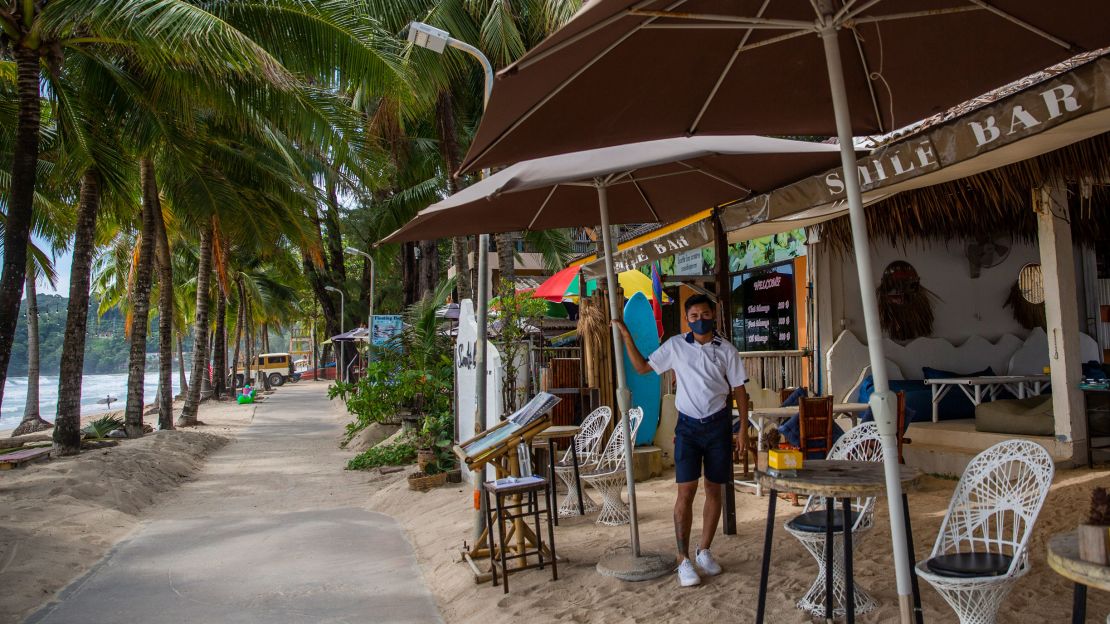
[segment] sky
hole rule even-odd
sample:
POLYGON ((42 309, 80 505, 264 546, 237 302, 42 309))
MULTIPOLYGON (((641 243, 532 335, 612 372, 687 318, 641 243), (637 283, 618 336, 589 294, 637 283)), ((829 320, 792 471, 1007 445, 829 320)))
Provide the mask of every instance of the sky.
MULTIPOLYGON (((72 261, 71 252, 67 249, 64 253, 55 257, 54 263, 57 274, 56 287, 52 289, 46 279, 40 278, 36 284, 37 289, 40 294, 57 294, 68 298, 70 271, 72 261)), ((42 249, 49 249, 49 245, 42 240, 32 235, 32 241, 42 249)))

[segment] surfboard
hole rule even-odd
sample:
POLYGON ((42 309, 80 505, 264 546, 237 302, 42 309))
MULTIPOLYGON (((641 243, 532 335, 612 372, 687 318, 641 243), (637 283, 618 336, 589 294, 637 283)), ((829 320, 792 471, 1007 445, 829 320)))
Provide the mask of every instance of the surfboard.
MULTIPOLYGON (((644 414, 644 419, 637 433, 635 445, 652 445, 660 419, 661 378, 655 373, 637 374, 633 368, 627 353, 623 353, 632 399, 632 406, 642 407, 644 414)), ((629 299, 624 308, 624 322, 633 338, 634 343, 645 358, 659 348, 660 344, 657 328, 650 301, 643 293, 638 292, 629 299)))

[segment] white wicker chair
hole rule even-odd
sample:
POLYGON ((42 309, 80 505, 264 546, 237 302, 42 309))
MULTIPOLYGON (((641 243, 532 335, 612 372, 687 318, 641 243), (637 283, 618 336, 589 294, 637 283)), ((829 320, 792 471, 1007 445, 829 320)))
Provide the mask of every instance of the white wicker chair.
MULTIPOLYGON (((810 496, 801 514, 785 523, 785 530, 799 540, 818 563, 818 575, 808 591, 796 604, 798 608, 806 611, 817 617, 823 617, 825 612, 826 498, 810 496)), ((829 451, 827 458, 835 460, 868 461, 881 462, 883 458, 880 440, 876 424, 870 421, 851 429, 840 438, 829 451)), ((834 615, 845 616, 846 594, 844 567, 844 549, 842 532, 836 531, 834 535, 833 549, 834 555, 833 565, 834 615)), ((854 499, 852 506, 852 539, 853 549, 858 547, 861 535, 873 527, 873 516, 874 498, 854 499)), ((855 614, 862 614, 874 609, 878 605, 867 592, 855 584, 855 614)), ((834 525, 843 525, 843 511, 838 507, 834 507, 834 525)))
MULTIPOLYGON (((608 406, 600 406, 584 418, 579 432, 574 439, 574 449, 577 455, 579 466, 579 474, 593 470, 600 457, 599 448, 606 429, 611 419, 612 411, 608 406)), ((558 507, 559 517, 579 515, 577 489, 574 478, 574 458, 569 447, 561 460, 555 464, 555 473, 566 488, 566 492, 558 507)), ((592 513, 598 510, 599 506, 586 492, 584 487, 582 493, 583 512, 592 513)))
MULTIPOLYGON (((624 428, 618 420, 594 469, 581 475, 582 479, 600 492, 603 500, 602 507, 597 519, 597 523, 612 526, 627 524, 630 520, 628 506, 622 499, 621 494, 626 485, 625 452, 624 428)), ((630 408, 628 413, 629 423, 632 439, 635 439, 638 428, 643 419, 643 411, 640 407, 630 408)))
POLYGON ((1029 571, 1027 546, 1031 531, 1046 497, 1054 475, 1054 466, 1049 454, 1041 445, 1025 440, 1009 440, 990 447, 976 456, 965 470, 954 492, 930 558, 917 564, 917 574, 930 583, 955 611, 962 624, 989 624, 995 622, 999 607, 1015 581, 1029 571))

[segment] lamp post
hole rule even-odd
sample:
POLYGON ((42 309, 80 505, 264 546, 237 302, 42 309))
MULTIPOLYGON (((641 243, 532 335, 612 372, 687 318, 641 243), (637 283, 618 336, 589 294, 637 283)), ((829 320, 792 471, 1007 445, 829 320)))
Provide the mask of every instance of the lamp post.
POLYGON ((372 337, 374 310, 375 280, 375 263, 373 257, 366 252, 350 247, 346 247, 345 252, 349 254, 363 256, 370 264, 370 283, 369 304, 368 323, 367 330, 372 345, 372 337))
MULTIPOLYGON (((477 330, 475 363, 476 373, 476 395, 475 434, 484 431, 487 411, 487 386, 488 302, 489 298, 488 261, 489 234, 480 234, 478 238, 478 275, 476 313, 477 330)), ((449 32, 420 22, 413 22, 409 24, 408 41, 417 46, 442 54, 448 46, 466 53, 478 60, 484 70, 483 111, 488 104, 493 85, 494 73, 492 65, 488 58, 475 46, 451 37, 449 32)), ((475 514, 475 538, 479 539, 485 523, 484 497, 479 497, 484 508, 475 514)), ((482 169, 481 178, 488 177, 489 169, 482 169)), ((468 437, 460 432, 460 440, 468 437)), ((475 483, 476 490, 480 488, 480 483, 475 483)))
MULTIPOLYGON (((325 286, 325 290, 331 291, 339 294, 341 298, 341 313, 340 324, 341 334, 345 332, 344 326, 345 312, 345 296, 343 291, 333 286, 325 286)), ((336 365, 337 375, 337 382, 339 379, 339 368, 344 359, 345 353, 343 342, 339 341, 339 351, 340 355, 336 365)), ((343 381, 346 382, 345 370, 343 381)))

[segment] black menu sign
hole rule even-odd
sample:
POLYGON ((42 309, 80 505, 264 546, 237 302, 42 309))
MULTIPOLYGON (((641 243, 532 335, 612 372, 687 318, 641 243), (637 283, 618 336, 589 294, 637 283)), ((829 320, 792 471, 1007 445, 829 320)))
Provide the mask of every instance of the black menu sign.
POLYGON ((772 351, 796 349, 795 314, 795 285, 792 262, 778 265, 759 268, 734 274, 732 281, 733 291, 733 340, 740 351, 772 351))

